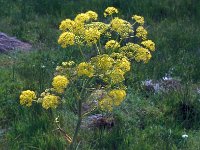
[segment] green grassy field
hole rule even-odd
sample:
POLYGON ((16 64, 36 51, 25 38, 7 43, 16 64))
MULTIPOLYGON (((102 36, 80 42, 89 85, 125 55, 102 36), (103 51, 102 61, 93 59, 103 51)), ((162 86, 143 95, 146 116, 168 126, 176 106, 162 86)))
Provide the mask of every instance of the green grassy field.
MULTIPOLYGON (((81 130, 78 139, 80 140, 78 149, 88 150, 99 149, 111 150, 117 149, 144 150, 167 149, 196 150, 200 149, 199 137, 200 135, 200 107, 199 103, 200 97, 196 90, 200 85, 200 10, 200 1, 196 0, 132 0, 66 0, 0 0, 0 31, 16 37, 33 45, 33 50, 27 52, 19 51, 15 51, 7 53, 0 53, 0 149, 23 150, 30 149, 53 150, 59 150, 66 149, 68 145, 65 140, 55 129, 54 118, 61 114, 63 128, 71 134, 75 125, 76 116, 66 108, 61 110, 49 110, 47 111, 36 105, 30 108, 22 107, 19 103, 19 96, 21 91, 27 89, 35 90, 39 93, 50 86, 55 67, 63 61, 70 60, 82 61, 76 57, 78 50, 74 48, 61 49, 57 43, 57 39, 60 33, 58 29, 61 20, 68 18, 73 18, 76 14, 90 10, 94 10, 99 14, 103 14, 104 9, 110 6, 114 6, 120 10, 120 16, 128 19, 134 14, 142 15, 145 18, 150 37, 156 44, 156 50, 153 54, 152 58, 148 64, 136 63, 132 67, 132 72, 127 76, 128 90, 128 94, 126 99, 120 107, 114 110, 113 114, 116 121, 115 125, 110 129, 81 130), (148 79, 159 80, 167 74, 170 74, 173 78, 181 80, 182 89, 166 93, 146 93, 141 86, 141 82, 148 79), (187 134, 189 138, 182 138, 182 134, 187 134)), ((104 19, 102 15, 99 18, 104 19)))

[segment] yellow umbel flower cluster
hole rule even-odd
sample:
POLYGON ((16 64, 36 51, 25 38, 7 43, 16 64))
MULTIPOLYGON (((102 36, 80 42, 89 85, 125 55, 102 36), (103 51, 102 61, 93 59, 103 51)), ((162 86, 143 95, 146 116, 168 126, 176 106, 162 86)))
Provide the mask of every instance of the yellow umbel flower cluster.
POLYGON ((89 46, 90 45, 97 43, 98 39, 99 39, 101 34, 97 28, 90 28, 86 30, 85 31, 85 40, 89 46))
POLYGON ((129 22, 124 20, 117 17, 113 19, 110 24, 111 25, 111 29, 116 32, 123 38, 127 38, 130 34, 134 32, 132 26, 129 22))
POLYGON ((112 85, 115 84, 117 84, 124 81, 125 78, 124 77, 125 73, 129 71, 130 69, 131 64, 129 60, 125 56, 118 54, 120 53, 116 53, 110 56, 106 54, 102 55, 98 55, 97 57, 93 57, 91 61, 91 62, 95 69, 96 75, 94 76, 98 76, 106 82, 112 85))
POLYGON ((127 58, 131 60, 135 58, 134 57, 136 53, 136 52, 141 46, 140 45, 129 42, 130 43, 128 43, 124 46, 120 48, 120 53, 127 57, 127 58))
MULTIPOLYGON (((136 60, 137 62, 144 61, 142 62, 147 63, 151 58, 152 57, 150 51, 148 49, 141 46, 137 44, 131 43, 130 42, 126 44, 127 45, 120 48, 122 54, 124 54, 127 58, 136 60)), ((149 45, 145 46, 152 50, 154 49, 155 51, 155 45, 152 45, 154 44, 150 42, 150 39, 148 42, 149 45), (151 44, 151 48, 150 46, 151 44)), ((148 44, 145 42, 146 43, 142 42, 143 43, 142 45, 148 44)))
POLYGON ((148 49, 141 47, 137 50, 137 52, 135 56, 135 60, 138 62, 143 61, 145 63, 147 63, 151 58, 152 57, 151 54, 148 49))
POLYGON ((59 102, 59 97, 54 95, 48 94, 50 95, 45 95, 42 100, 42 106, 44 109, 55 108, 58 106, 59 102))
POLYGON ((73 26, 74 28, 75 22, 74 21, 70 19, 65 19, 67 20, 63 20, 60 25, 59 28, 60 30, 65 32, 66 31, 73 31, 73 26))
POLYGON ((85 13, 80 13, 82 14, 78 14, 75 18, 74 20, 75 22, 79 22, 83 23, 87 21, 89 21, 90 17, 89 15, 85 13))
MULTIPOLYGON (((75 37, 75 39, 80 38, 78 39, 83 38, 84 40, 84 34, 85 30, 84 23, 82 22, 75 22, 74 29, 73 30, 73 34, 77 35, 75 37)), ((73 44, 77 44, 79 43, 75 43, 73 44)))
POLYGON ((56 92, 59 93, 63 93, 65 88, 66 88, 69 83, 69 80, 64 76, 59 75, 53 78, 53 80, 52 85, 56 92))
POLYGON ((74 45, 75 40, 74 42, 75 36, 73 33, 69 32, 65 32, 61 34, 58 40, 58 43, 61 44, 62 47, 65 48, 69 45, 74 45))
POLYGON ((133 19, 138 23, 141 25, 144 25, 144 17, 136 15, 133 15, 132 19, 133 19))
POLYGON ((110 113, 113 109, 113 101, 111 97, 107 96, 104 97, 104 98, 99 101, 98 106, 99 106, 101 110, 108 111, 110 111, 110 113))
POLYGON ((107 42, 105 46, 105 49, 115 49, 113 50, 120 48, 120 44, 116 41, 115 40, 111 40, 107 42))
POLYGON ((110 55, 104 54, 103 55, 99 55, 95 57, 91 58, 91 61, 93 65, 94 65, 96 70, 98 71, 96 72, 102 72, 102 71, 104 72, 111 69, 112 68, 114 63, 114 59, 109 56, 110 55))
POLYGON ((115 89, 111 91, 107 94, 113 99, 114 103, 115 106, 119 106, 124 99, 125 99, 126 95, 126 94, 125 90, 123 90, 115 89))
POLYGON ((120 69, 125 72, 131 71, 130 70, 131 64, 129 60, 125 57, 124 57, 120 59, 117 59, 116 62, 115 67, 119 68, 120 69))
POLYGON ((59 37, 58 42, 61 46, 61 47, 65 48, 68 46, 76 44, 81 45, 85 42, 87 42, 89 45, 92 44, 96 43, 100 36, 100 31, 98 31, 98 28, 91 28, 87 30, 86 29, 87 22, 89 22, 89 20, 97 20, 98 16, 98 15, 96 12, 92 11, 87 11, 89 12, 79 14, 76 16, 74 20, 68 19, 63 20, 60 25, 59 28, 62 32, 60 36, 59 37))
POLYGON ((118 13, 118 10, 114 7, 109 7, 105 9, 104 14, 105 17, 110 16, 115 13, 118 13))
POLYGON ((79 64, 77 68, 77 72, 78 76, 82 76, 85 75, 89 77, 90 79, 94 74, 94 68, 91 64, 86 62, 83 62, 79 64))
POLYGON ((93 22, 89 24, 86 24, 86 29, 93 28, 99 29, 97 30, 102 34, 100 35, 104 34, 105 34, 105 33, 109 28, 110 26, 108 24, 101 22, 93 22))
POLYGON ((124 81, 125 80, 124 75, 126 73, 119 68, 116 67, 114 68, 110 71, 108 71, 107 75, 108 77, 108 81, 109 79, 111 84, 116 84, 124 81))
POLYGON ((140 37, 144 40, 146 40, 148 32, 147 33, 146 28, 145 30, 143 26, 139 26, 136 30, 136 35, 139 39, 140 37))
POLYGON ((89 16, 89 18, 93 20, 97 20, 98 16, 98 14, 96 12, 92 11, 87 11, 89 12, 84 13, 89 16))
POLYGON ((112 90, 111 90, 104 98, 99 101, 99 104, 98 104, 101 109, 104 110, 112 111, 114 106, 118 106, 122 103, 126 96, 126 94, 125 90, 121 90, 116 89, 112 90))
POLYGON ((141 43, 143 46, 151 51, 155 51, 155 44, 152 40, 149 40, 145 41, 141 42, 141 43))
POLYGON ((24 91, 23 90, 20 96, 20 104, 23 105, 30 107, 31 106, 34 99, 36 99, 36 95, 34 91, 28 90, 24 91))

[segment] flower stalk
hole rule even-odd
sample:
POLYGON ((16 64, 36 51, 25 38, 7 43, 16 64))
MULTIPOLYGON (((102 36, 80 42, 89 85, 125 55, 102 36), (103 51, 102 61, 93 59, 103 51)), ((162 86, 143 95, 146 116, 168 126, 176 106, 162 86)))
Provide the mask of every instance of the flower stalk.
POLYGON ((72 141, 70 145, 70 150, 72 150, 74 147, 74 145, 77 139, 78 133, 80 129, 82 118, 82 101, 83 100, 79 99, 78 108, 78 119, 74 134, 72 140, 72 141))

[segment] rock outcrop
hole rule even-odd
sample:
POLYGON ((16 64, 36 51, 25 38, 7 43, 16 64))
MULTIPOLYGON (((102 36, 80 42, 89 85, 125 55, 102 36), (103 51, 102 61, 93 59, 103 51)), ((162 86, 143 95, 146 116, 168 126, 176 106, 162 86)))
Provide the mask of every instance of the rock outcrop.
POLYGON ((7 35, 4 33, 0 32, 0 52, 6 52, 14 50, 30 50, 32 46, 30 44, 23 42, 19 40, 14 37, 11 37, 7 35))

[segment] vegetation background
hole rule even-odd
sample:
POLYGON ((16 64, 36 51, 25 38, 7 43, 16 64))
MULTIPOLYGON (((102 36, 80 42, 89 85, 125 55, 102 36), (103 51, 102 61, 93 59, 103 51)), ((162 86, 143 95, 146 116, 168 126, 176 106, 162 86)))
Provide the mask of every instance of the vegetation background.
MULTIPOLYGON (((60 150, 65 149, 67 145, 63 137, 55 130, 54 117, 59 113, 55 111, 45 111, 37 105, 30 108, 25 108, 19 105, 19 95, 22 90, 27 89, 35 90, 39 92, 43 90, 50 85, 55 67, 63 61, 72 59, 78 61, 76 48, 69 48, 63 49, 58 46, 57 41, 59 35, 58 26, 62 19, 69 18, 73 18, 76 14, 90 10, 94 10, 100 15, 100 19, 103 19, 103 10, 109 6, 113 6, 119 9, 121 17, 129 20, 132 15, 136 14, 144 16, 150 37, 156 44, 156 50, 151 61, 147 64, 142 64, 136 63, 132 68, 132 72, 127 76, 128 94, 127 99, 122 106, 114 111, 115 125, 110 129, 82 130, 79 139, 80 143, 78 149, 120 149, 141 150, 170 149, 187 149, 196 150, 200 149, 200 94, 197 89, 200 88, 200 10, 200 0, 5 0, 0 0, 0 31, 16 37, 33 45, 33 50, 27 52, 18 50, 7 53, 0 53, 0 149, 23 150, 30 149, 53 150, 60 150), (162 92, 156 93, 148 92, 141 87, 141 82, 149 79, 156 80, 161 80, 166 74, 181 82, 181 88, 167 92, 162 92), (187 134, 189 138, 182 138, 183 134, 187 134)), ((74 127, 74 115, 67 109, 62 111, 62 125, 66 131, 71 132, 74 127)), ((74 96, 69 95, 69 98, 74 96)))

